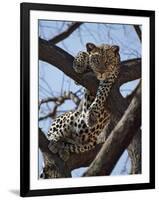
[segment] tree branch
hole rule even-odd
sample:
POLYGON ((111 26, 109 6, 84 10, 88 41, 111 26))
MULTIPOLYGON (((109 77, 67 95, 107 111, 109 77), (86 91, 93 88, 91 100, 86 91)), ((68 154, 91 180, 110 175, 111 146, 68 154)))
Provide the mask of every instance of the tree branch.
POLYGON ((117 81, 118 81, 119 86, 121 86, 121 85, 130 81, 137 80, 135 79, 140 79, 141 77, 141 58, 134 58, 136 59, 132 59, 125 61, 121 62, 120 73, 117 81))
POLYGON ((56 116, 57 110, 59 106, 60 105, 56 104, 51 112, 50 112, 43 116, 39 117, 39 119, 37 120, 41 121, 46 119, 50 117, 50 118, 54 119, 56 116))
POLYGON ((141 85, 140 85, 137 90, 135 95, 130 104, 124 115, 121 119, 108 138, 98 154, 88 169, 84 174, 83 176, 96 176, 100 175, 100 171, 105 168, 106 173, 104 174, 108 175, 110 174, 117 162, 120 157, 126 148, 127 148, 131 141, 134 136, 139 129, 141 125, 141 85))
POLYGON ((41 105, 42 104, 52 102, 54 102, 55 106, 54 106, 53 110, 44 116, 39 117, 39 121, 46 119, 49 117, 54 118, 56 117, 57 110, 59 106, 60 106, 67 100, 71 100, 76 104, 77 108, 80 102, 80 98, 77 95, 72 92, 68 91, 70 92, 64 92, 63 95, 62 95, 58 97, 49 97, 45 99, 42 99, 39 103, 39 110, 41 105))
POLYGON ((71 100, 78 106, 80 102, 80 98, 74 93, 70 91, 68 92, 64 92, 63 95, 62 95, 58 97, 49 97, 45 99, 43 99, 39 102, 39 106, 40 108, 41 104, 52 102, 57 103, 55 104, 60 104, 64 103, 65 100, 71 100))
POLYGON ((49 43, 56 44, 61 41, 68 37, 68 36, 72 34, 72 32, 74 32, 78 27, 79 29, 79 26, 83 23, 81 22, 74 22, 69 26, 68 27, 65 31, 64 31, 58 35, 49 40, 49 43))
POLYGON ((133 25, 134 28, 137 34, 140 41, 141 43, 142 41, 142 35, 141 30, 139 26, 140 25, 133 25))

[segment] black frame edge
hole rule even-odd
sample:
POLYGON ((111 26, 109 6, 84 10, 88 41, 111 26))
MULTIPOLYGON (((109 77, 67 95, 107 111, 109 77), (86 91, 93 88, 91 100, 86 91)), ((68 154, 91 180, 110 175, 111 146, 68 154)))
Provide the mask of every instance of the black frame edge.
POLYGON ((142 183, 140 184, 133 184, 117 185, 99 186, 85 187, 69 188, 51 189, 34 190, 30 190, 25 196, 25 197, 38 196, 43 196, 58 195, 62 195, 77 194, 92 193, 107 192, 111 192, 126 191, 139 190, 154 189, 154 187, 152 184, 148 183, 142 183))
POLYGON ((29 125, 30 127, 29 118, 29 114, 30 104, 29 99, 30 97, 29 92, 30 94, 29 77, 29 28, 29 9, 27 8, 28 4, 26 4, 22 3, 21 5, 20 3, 20 26, 21 24, 20 32, 20 50, 21 48, 20 57, 20 84, 21 82, 20 91, 21 92, 20 99, 21 103, 20 104, 20 152, 20 196, 25 197, 28 193, 29 195, 30 187, 30 182, 29 178, 30 174, 30 166, 29 168, 30 163, 29 148, 30 150, 29 143, 30 138, 29 125), (24 113, 25 110, 25 115, 24 113))
POLYGON ((155 187, 155 11, 153 11, 151 12, 150 21, 150 131, 149 129, 150 135, 150 182, 152 185, 154 189, 155 187))
POLYGON ((70 12, 87 13, 91 13, 109 14, 122 15, 127 16, 125 15, 138 16, 150 16, 156 11, 150 10, 145 10, 133 9, 119 8, 101 7, 88 6, 72 5, 53 4, 37 3, 30 3, 24 2, 20 4, 22 5, 28 9, 33 10, 40 10, 53 11, 70 12))
POLYGON ((112 14, 116 12, 116 15, 146 16, 150 18, 150 103, 150 117, 151 132, 155 132, 155 121, 153 117, 155 112, 155 54, 155 11, 145 10, 137 10, 123 9, 109 8, 89 7, 66 5, 40 4, 34 3, 20 3, 20 22, 21 26, 20 35, 20 50, 21 48, 20 57, 21 61, 20 62, 21 67, 20 74, 21 78, 20 80, 21 88, 20 86, 21 97, 20 116, 21 122, 20 133, 21 131, 20 140, 20 196, 25 197, 34 196, 55 195, 85 193, 105 192, 118 191, 130 190, 151 189, 155 189, 155 145, 155 134, 150 134, 150 183, 131 184, 119 185, 111 186, 113 185, 104 186, 100 186, 73 188, 50 189, 36 190, 30 190, 30 156, 29 154, 30 148, 29 144, 30 140, 30 134, 29 130, 30 124, 29 120, 30 102, 30 83, 29 76, 30 68, 29 63, 30 59, 29 54, 29 44, 30 38, 29 33, 30 23, 29 25, 30 14, 30 10, 48 10, 52 11, 54 10, 72 12, 87 12, 91 13, 108 12, 107 14, 112 14), (25 115, 23 114, 25 109, 25 115))

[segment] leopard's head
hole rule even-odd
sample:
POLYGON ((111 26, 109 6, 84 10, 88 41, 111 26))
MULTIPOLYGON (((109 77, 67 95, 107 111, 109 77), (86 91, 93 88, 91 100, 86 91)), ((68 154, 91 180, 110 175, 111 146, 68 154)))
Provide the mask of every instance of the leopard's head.
POLYGON ((113 45, 105 45, 96 46, 95 44, 91 43, 87 43, 86 45, 87 51, 89 54, 89 63, 91 68, 95 74, 98 80, 106 80, 113 72, 115 73, 117 72, 120 61, 119 48, 119 46, 113 45))

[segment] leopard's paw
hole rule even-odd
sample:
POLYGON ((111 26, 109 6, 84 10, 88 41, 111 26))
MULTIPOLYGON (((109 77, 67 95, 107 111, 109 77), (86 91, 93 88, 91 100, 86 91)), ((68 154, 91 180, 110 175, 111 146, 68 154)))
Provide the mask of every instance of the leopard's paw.
POLYGON ((54 154, 56 154, 57 153, 59 148, 57 143, 52 141, 51 140, 48 146, 49 150, 54 154))
POLYGON ((69 159, 70 155, 69 151, 66 149, 60 149, 59 154, 60 158, 64 161, 65 161, 65 162, 69 159))
POLYGON ((88 53, 86 52, 79 52, 75 58, 73 62, 73 68, 76 72, 81 74, 83 73, 87 70, 89 58, 88 57, 88 53))

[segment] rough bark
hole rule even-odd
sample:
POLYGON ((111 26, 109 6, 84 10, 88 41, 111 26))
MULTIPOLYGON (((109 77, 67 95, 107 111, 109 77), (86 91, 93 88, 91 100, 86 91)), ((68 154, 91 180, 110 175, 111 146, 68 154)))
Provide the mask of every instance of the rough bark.
POLYGON ((141 154, 142 156, 141 147, 142 147, 141 140, 142 142, 141 137, 141 130, 139 129, 135 135, 133 139, 128 148, 128 153, 131 160, 131 169, 130 174, 141 174, 142 172, 142 167, 141 169, 142 163, 141 164, 142 159, 141 154))

